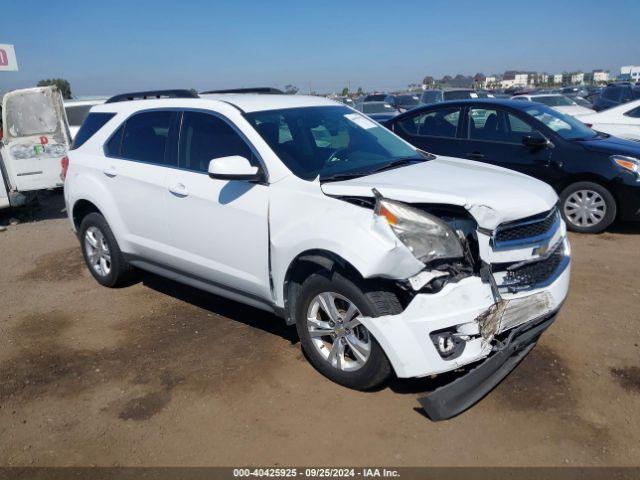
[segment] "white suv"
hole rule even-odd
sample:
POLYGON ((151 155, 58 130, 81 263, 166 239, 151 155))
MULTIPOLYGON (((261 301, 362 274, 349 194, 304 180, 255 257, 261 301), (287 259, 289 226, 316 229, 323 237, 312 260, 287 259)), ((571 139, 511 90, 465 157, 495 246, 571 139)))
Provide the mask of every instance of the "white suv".
POLYGON ((473 365, 460 379, 419 400, 432 419, 449 418, 474 404, 513 369, 554 319, 568 292, 571 263, 565 225, 558 215, 556 193, 544 183, 506 169, 419 151, 386 129, 347 106, 323 98, 293 95, 228 94, 195 96, 184 91, 157 92, 159 98, 138 100, 136 94, 122 95, 92 109, 77 136, 64 173, 67 209, 90 271, 98 282, 109 287, 127 284, 134 266, 277 314, 297 328, 302 347, 315 368, 335 382, 355 389, 369 389, 382 384, 393 371, 399 377, 422 377, 473 365))

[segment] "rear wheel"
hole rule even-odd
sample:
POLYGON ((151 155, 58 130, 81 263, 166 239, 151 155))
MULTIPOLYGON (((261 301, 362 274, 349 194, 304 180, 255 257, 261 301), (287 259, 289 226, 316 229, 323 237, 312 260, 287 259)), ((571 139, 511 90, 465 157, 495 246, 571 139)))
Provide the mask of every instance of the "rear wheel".
POLYGON ((301 285, 296 304, 296 325, 303 349, 312 365, 321 373, 335 382, 353 389, 365 390, 377 387, 387 379, 391 372, 391 367, 383 350, 373 336, 359 320, 363 315, 372 317, 400 313, 402 309, 394 293, 358 285, 338 273, 320 272, 312 275, 301 285))
POLYGON ((600 185, 592 182, 577 182, 566 188, 560 196, 562 215, 570 231, 585 233, 598 233, 606 229, 615 220, 617 207, 615 200, 609 191, 600 185))
POLYGON ((123 256, 112 232, 103 216, 98 213, 90 213, 82 220, 79 231, 79 235, 84 258, 88 268, 95 279, 102 285, 108 287, 118 287, 127 285, 133 277, 132 269, 123 256))

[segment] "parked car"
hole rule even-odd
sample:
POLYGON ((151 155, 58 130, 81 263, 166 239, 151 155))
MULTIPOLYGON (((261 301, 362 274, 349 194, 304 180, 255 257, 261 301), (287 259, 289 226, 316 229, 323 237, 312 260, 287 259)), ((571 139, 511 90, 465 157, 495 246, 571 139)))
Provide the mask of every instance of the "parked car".
POLYGON ((560 195, 560 211, 570 229, 578 232, 593 233, 603 231, 616 219, 640 221, 640 144, 596 132, 574 118, 542 104, 515 100, 481 99, 421 107, 396 117, 386 123, 390 129, 420 149, 438 154, 466 158, 507 168, 535 177, 550 184, 560 195))
POLYGON ((570 274, 570 255, 565 226, 556 209, 557 196, 549 186, 524 175, 463 160, 424 154, 359 112, 325 98, 297 95, 211 95, 194 99, 185 91, 166 94, 169 98, 128 101, 137 94, 125 94, 93 108, 79 132, 65 171, 65 198, 71 226, 78 235, 85 260, 93 278, 106 287, 126 285, 135 267, 269 311, 296 325, 302 348, 315 368, 333 381, 351 388, 366 389, 382 384, 392 371, 400 378, 429 376, 474 363, 474 368, 456 381, 418 400, 432 419, 450 418, 475 403, 501 381, 533 347, 542 332, 552 323, 567 294, 570 274))
POLYGON ((598 112, 588 115, 580 116, 578 119, 594 130, 625 139, 640 142, 640 100, 635 100, 630 102, 598 112))
POLYGON ((479 98, 478 93, 472 89, 461 89, 429 89, 422 92, 420 99, 420 104, 426 104, 439 103, 445 101, 474 98, 479 98))
POLYGON ((69 100, 64 101, 64 105, 71 138, 72 141, 93 105, 103 104, 106 99, 69 100))
POLYGON ((60 176, 60 163, 65 161, 70 141, 64 112, 62 96, 56 87, 39 87, 12 91, 5 94, 2 101, 2 125, 3 135, 0 141, 0 208, 4 208, 22 206, 35 196, 36 191, 63 186, 60 176))
POLYGON ((419 104, 421 92, 414 92, 416 93, 396 94, 390 95, 386 97, 385 101, 393 107, 400 112, 406 111, 411 109, 415 107, 419 104))
POLYGON ((574 116, 595 113, 593 109, 578 105, 575 101, 564 95, 558 94, 525 94, 512 97, 513 100, 517 100, 535 102, 541 103, 563 113, 574 116))
POLYGON ((593 106, 594 110, 599 111, 619 105, 636 99, 640 99, 640 86, 625 82, 611 84, 604 88, 601 93, 596 99, 593 106))
POLYGON ((370 102, 356 103, 354 106, 355 109, 365 114, 376 121, 383 122, 389 120, 400 112, 390 104, 385 101, 368 101, 370 102))

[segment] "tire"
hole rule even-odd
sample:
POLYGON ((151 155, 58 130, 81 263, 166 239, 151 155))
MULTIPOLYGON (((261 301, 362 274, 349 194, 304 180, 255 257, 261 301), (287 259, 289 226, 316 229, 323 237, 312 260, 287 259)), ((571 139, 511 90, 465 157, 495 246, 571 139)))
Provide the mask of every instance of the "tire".
POLYGON ((108 224, 102 215, 94 212, 89 214, 83 218, 79 231, 79 237, 85 262, 93 277, 103 286, 113 288, 128 286, 133 278, 133 270, 124 257, 108 224), (100 257, 106 260, 105 252, 110 260, 104 264, 94 261, 100 257), (95 242, 93 246, 91 238, 95 242))
POLYGON ((609 191, 604 187, 596 183, 586 181, 573 183, 563 190, 560 196, 560 207, 562 216, 566 223, 569 230, 581 233, 598 233, 603 231, 612 224, 616 217, 617 207, 615 200, 609 191))
POLYGON ((321 373, 331 380, 346 387, 358 390, 369 390, 384 384, 391 372, 391 367, 385 353, 375 339, 364 326, 355 321, 342 323, 334 322, 333 337, 324 333, 331 332, 330 318, 325 309, 321 307, 318 299, 323 298, 327 301, 332 297, 336 312, 344 317, 345 313, 350 311, 347 305, 352 304, 357 311, 353 317, 355 320, 360 315, 373 317, 400 313, 402 308, 395 293, 375 288, 375 285, 359 286, 338 273, 323 271, 313 274, 302 283, 295 303, 296 325, 302 348, 311 364, 321 373), (339 353, 332 357, 335 346, 339 353))

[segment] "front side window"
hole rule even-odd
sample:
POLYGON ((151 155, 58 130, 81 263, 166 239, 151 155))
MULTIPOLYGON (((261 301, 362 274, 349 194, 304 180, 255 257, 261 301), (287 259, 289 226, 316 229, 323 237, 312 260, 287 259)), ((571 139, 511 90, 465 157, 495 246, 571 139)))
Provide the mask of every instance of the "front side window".
POLYGON ((460 112, 459 106, 453 108, 443 108, 433 111, 423 113, 410 117, 398 122, 398 126, 410 135, 420 136, 456 138, 460 112))
POLYGON ((597 136, 596 132, 588 127, 583 123, 577 120, 573 116, 563 114, 549 107, 539 105, 530 107, 523 111, 529 115, 535 118, 544 124, 563 138, 567 140, 583 140, 593 138, 597 136))
POLYGON ((152 111, 135 114, 125 122, 119 156, 125 159, 147 162, 163 165, 167 165, 171 163, 169 159, 165 160, 165 153, 171 127, 175 120, 177 113, 173 111, 152 111))
POLYGON ((441 92, 437 91, 427 91, 422 94, 421 98, 421 102, 425 104, 434 103, 439 102, 441 99, 441 92))
POLYGON ((512 114, 499 109, 470 108, 469 113, 469 138, 473 140, 500 142, 506 143, 521 144, 524 136, 531 135, 535 130, 529 124, 518 117, 512 114))
POLYGON ((602 97, 605 99, 613 101, 619 101, 620 97, 620 89, 616 88, 617 87, 613 87, 611 88, 606 88, 602 93, 602 97))
POLYGON ((224 120, 208 113, 186 111, 183 115, 179 144, 179 167, 198 172, 208 172, 208 167, 211 160, 217 158, 237 155, 253 161, 252 151, 242 137, 224 120))
POLYGON ((364 176, 397 161, 422 161, 426 159, 409 145, 385 128, 380 126, 365 116, 343 106, 329 107, 306 107, 248 113, 246 117, 274 152, 295 175, 306 180, 326 180, 349 176, 364 176))

